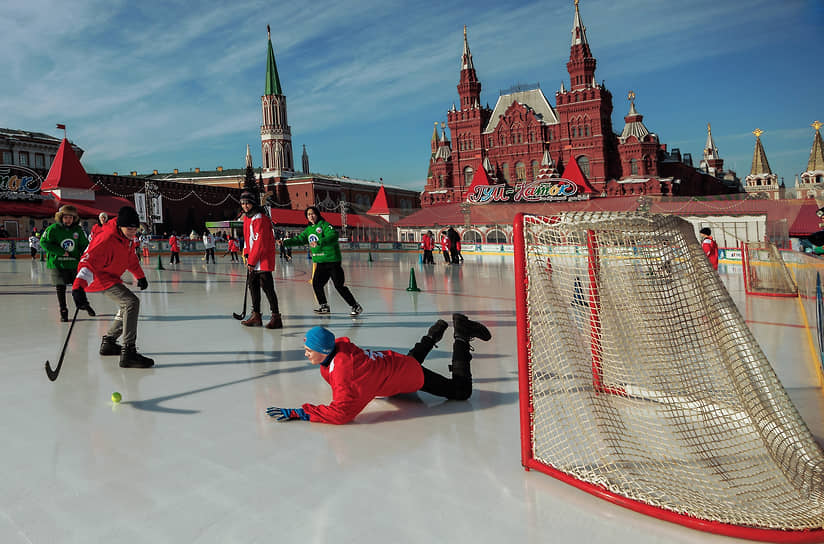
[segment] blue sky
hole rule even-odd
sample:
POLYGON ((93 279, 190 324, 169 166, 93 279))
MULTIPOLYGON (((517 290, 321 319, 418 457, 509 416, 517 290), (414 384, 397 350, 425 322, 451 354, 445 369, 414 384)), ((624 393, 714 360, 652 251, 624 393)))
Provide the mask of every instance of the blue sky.
MULTIPOLYGON (((574 8, 572 0, 439 2, 351 1, 280 2, 254 0, 183 2, 96 0, 29 0, 0 6, 3 91, 0 95, 0 126, 63 135, 54 124, 66 123, 70 139, 86 150, 82 161, 88 172, 140 172, 243 167, 246 145, 250 143, 256 167, 260 165, 260 98, 265 86, 266 24, 270 24, 280 79, 287 101, 295 156, 306 144, 312 172, 376 180, 392 185, 422 190, 427 170, 433 122, 443 121, 457 94, 464 23, 482 90, 481 100, 493 107, 500 91, 518 83, 539 83, 552 104, 562 79, 568 87, 567 63, 574 8)), ((628 108, 627 91, 636 91, 636 106, 649 130, 658 134, 662 142, 700 159, 709 121, 724 164, 743 176, 749 173, 756 127, 765 131, 762 138, 772 170, 792 186, 795 175, 805 170, 814 133, 809 124, 824 117, 821 93, 824 88, 823 51, 824 3, 820 0, 677 0, 581 0, 580 10, 597 63, 596 79, 605 81, 614 98, 613 127, 620 133, 628 108)))

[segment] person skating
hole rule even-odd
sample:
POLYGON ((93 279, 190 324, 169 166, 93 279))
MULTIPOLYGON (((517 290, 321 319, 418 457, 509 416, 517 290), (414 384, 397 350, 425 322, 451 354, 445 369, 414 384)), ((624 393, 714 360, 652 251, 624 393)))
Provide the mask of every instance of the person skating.
POLYGON ((243 251, 247 268, 247 275, 248 287, 252 302, 252 313, 247 320, 241 321, 242 325, 253 327, 262 325, 261 306, 261 288, 266 295, 270 306, 271 314, 270 321, 264 326, 269 329, 281 329, 283 326, 272 274, 274 268, 276 252, 272 222, 265 209, 256 204, 257 198, 252 192, 244 191, 239 199, 244 213, 243 218, 243 231, 246 244, 243 251))
MULTIPOLYGON (((85 233, 79 224, 79 215, 75 206, 63 205, 55 215, 55 223, 46 228, 40 239, 40 244, 46 255, 47 263, 47 268, 51 270, 52 280, 56 290, 61 321, 67 322, 69 314, 66 301, 66 286, 73 283, 77 274, 79 260, 89 243, 85 233)), ((88 312, 89 316, 96 316, 94 311, 88 303, 85 307, 78 307, 88 312)))
POLYGON ((204 259, 208 265, 210 257, 213 264, 216 264, 215 257, 215 241, 214 237, 207 227, 204 232, 202 240, 204 245, 205 251, 204 259))
POLYGON ((423 251, 423 264, 434 264, 433 249, 434 251, 435 243, 434 236, 431 230, 422 236, 422 240, 421 244, 423 251))
POLYGON ((449 241, 449 247, 450 259, 452 264, 458 264, 462 261, 462 257, 460 255, 460 236, 458 232, 453 227, 449 227, 447 234, 449 241))
POLYGON ((450 241, 448 236, 446 233, 442 233, 441 236, 440 243, 445 264, 451 264, 450 253, 450 241))
POLYGON ((108 220, 108 214, 105 212, 101 212, 98 216, 97 220, 95 224, 92 228, 89 237, 89 242, 93 239, 95 235, 99 233, 108 220))
POLYGON ((390 350, 376 351, 362 349, 345 337, 336 339, 330 331, 322 327, 314 327, 307 332, 305 339, 305 356, 311 364, 319 365, 321 375, 332 387, 332 402, 327 405, 303 404, 301 408, 267 407, 267 414, 279 421, 300 420, 336 424, 344 424, 351 421, 376 397, 386 397, 419 391, 453 400, 467 400, 472 394, 470 341, 475 338, 488 342, 492 334, 482 323, 470 320, 464 314, 454 313, 453 318, 454 336, 450 379, 422 366, 424 359, 442 337, 449 324, 443 320, 438 320, 411 350, 406 356, 390 350))
POLYGON ((170 264, 180 263, 179 252, 180 252, 179 241, 174 230, 168 240, 169 245, 170 249, 170 264))
POLYGON ((231 262, 239 262, 238 253, 239 248, 237 241, 232 237, 228 237, 228 245, 227 250, 230 255, 231 262))
POLYGON ((139 227, 139 217, 134 207, 124 206, 119 212, 116 221, 108 221, 97 235, 81 257, 76 278, 73 284, 72 295, 78 307, 83 308, 89 304, 84 291, 96 292, 101 291, 118 304, 119 309, 112 324, 102 340, 99 352, 102 355, 120 355, 120 366, 126 368, 148 368, 154 365, 153 360, 138 353, 136 349, 137 327, 140 302, 139 298, 123 284, 121 276, 127 270, 133 275, 140 290, 145 290, 148 284, 135 251, 135 236, 139 227), (123 346, 116 342, 122 334, 123 346))
POLYGON ((37 254, 40 249, 39 239, 34 230, 28 240, 29 244, 31 257, 32 260, 36 260, 37 254))
POLYGON ((330 278, 335 288, 350 307, 350 315, 354 317, 362 313, 363 309, 345 284, 345 275, 341 264, 342 260, 337 231, 324 219, 316 207, 310 206, 304 211, 309 224, 303 232, 294 237, 284 240, 283 244, 287 247, 291 247, 308 244, 313 262, 316 266, 312 279, 312 285, 319 307, 313 311, 319 314, 329 314, 330 310, 324 289, 330 278))
POLYGON ((716 271, 718 268, 718 248, 717 244, 711 235, 711 228, 705 227, 699 230, 702 241, 702 248, 712 266, 716 271))

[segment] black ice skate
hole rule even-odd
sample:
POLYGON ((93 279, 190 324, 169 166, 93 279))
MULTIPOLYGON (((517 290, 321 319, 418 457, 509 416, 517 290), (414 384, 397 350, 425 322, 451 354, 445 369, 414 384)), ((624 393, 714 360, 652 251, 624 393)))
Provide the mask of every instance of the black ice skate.
POLYGON ((321 304, 318 309, 314 309, 314 313, 319 314, 328 314, 331 312, 330 308, 328 304, 321 304))
POLYGON ((479 322, 468 319, 465 315, 458 313, 453 313, 454 338, 468 342, 473 338, 477 338, 483 341, 487 341, 491 339, 491 334, 486 326, 479 322))
POLYGON ((426 336, 432 341, 433 345, 440 341, 443 337, 445 331, 448 327, 448 323, 446 321, 439 319, 435 324, 430 327, 428 332, 426 336))
POLYGON ((355 304, 355 305, 351 307, 350 316, 357 316, 363 312, 363 307, 359 304, 355 304))
POLYGON ((155 362, 150 358, 146 357, 138 353, 137 353, 135 345, 125 345, 121 354, 119 366, 123 368, 149 368, 153 366, 155 362))
POLYGON ((107 336, 103 336, 99 352, 100 355, 108 356, 113 355, 121 355, 122 351, 122 346, 116 342, 115 338, 107 336))

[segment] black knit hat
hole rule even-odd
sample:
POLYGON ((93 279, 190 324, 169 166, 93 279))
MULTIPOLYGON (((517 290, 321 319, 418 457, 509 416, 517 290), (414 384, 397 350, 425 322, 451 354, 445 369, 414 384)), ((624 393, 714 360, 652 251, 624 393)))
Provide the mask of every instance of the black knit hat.
POLYGON ((132 206, 124 206, 119 210, 117 220, 117 227, 131 227, 140 228, 140 220, 137 211, 132 206))
POLYGON ((243 191, 240 197, 240 203, 248 202, 252 204, 257 204, 259 200, 252 192, 248 191, 243 191))

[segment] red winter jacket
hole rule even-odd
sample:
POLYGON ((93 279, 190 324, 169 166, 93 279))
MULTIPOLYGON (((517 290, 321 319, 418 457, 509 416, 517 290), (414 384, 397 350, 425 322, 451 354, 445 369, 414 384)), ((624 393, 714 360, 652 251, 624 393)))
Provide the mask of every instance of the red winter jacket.
POLYGON ((180 252, 179 245, 176 235, 172 235, 169 239, 170 252, 180 252))
POLYGON ((91 243, 82 256, 79 263, 77 276, 73 284, 73 288, 82 288, 89 292, 94 292, 106 290, 114 285, 123 283, 121 279, 122 274, 127 270, 138 280, 146 276, 140 265, 135 249, 136 242, 125 237, 117 226, 116 219, 106 223, 93 239, 91 243))
POLYGON ((230 238, 228 241, 228 251, 231 252, 237 252, 238 250, 238 245, 236 241, 234 239, 230 238))
POLYGON ((274 270, 276 249, 271 219, 263 213, 258 212, 251 219, 244 213, 243 220, 243 228, 245 243, 243 254, 247 256, 247 265, 253 265, 256 271, 266 271, 270 272, 274 270))
POLYGON ((702 242, 702 247, 710 262, 714 269, 718 270, 718 248, 717 244, 712 237, 706 237, 702 242))
POLYGON ((91 232, 89 236, 89 242, 95 236, 102 232, 102 231, 105 227, 106 224, 101 225, 99 222, 92 226, 91 232))
POLYGON ((450 242, 448 236, 444 233, 441 238, 441 245, 442 251, 448 252, 450 248, 450 242))
POLYGON ((435 245, 433 238, 427 234, 423 234, 421 244, 423 250, 427 250, 432 251, 435 245))
POLYGON ((334 355, 329 365, 321 365, 320 370, 322 376, 332 387, 332 402, 328 405, 303 404, 302 408, 310 415, 310 421, 334 424, 344 424, 351 421, 377 396, 390 396, 418 391, 423 385, 424 378, 421 364, 412 357, 387 350, 381 351, 364 350, 354 344, 346 337, 336 338, 334 355))

